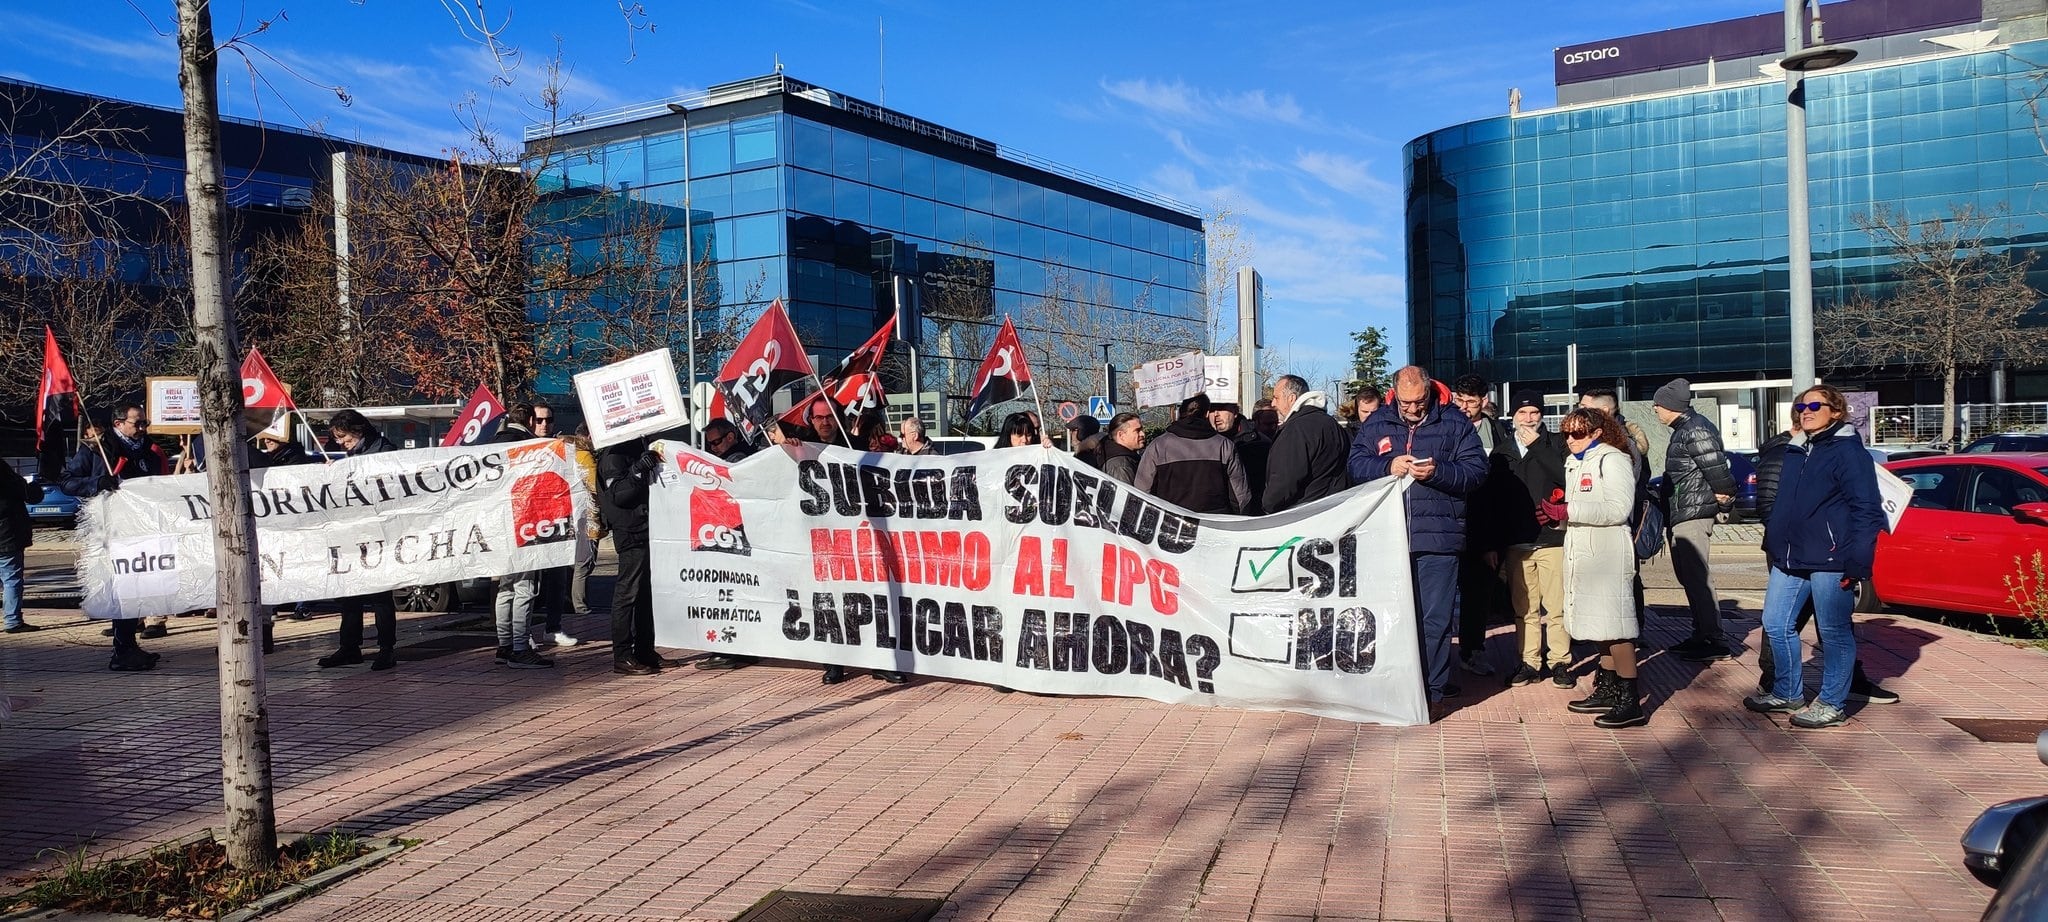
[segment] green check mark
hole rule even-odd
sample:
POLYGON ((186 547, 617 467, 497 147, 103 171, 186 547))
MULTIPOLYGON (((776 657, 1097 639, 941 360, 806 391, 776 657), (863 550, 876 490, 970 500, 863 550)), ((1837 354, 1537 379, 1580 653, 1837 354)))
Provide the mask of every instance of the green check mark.
POLYGON ((1302 539, 1298 535, 1273 550, 1272 554, 1263 562, 1250 562, 1251 574, 1254 580, 1261 579, 1265 570, 1276 560, 1284 555, 1302 539))

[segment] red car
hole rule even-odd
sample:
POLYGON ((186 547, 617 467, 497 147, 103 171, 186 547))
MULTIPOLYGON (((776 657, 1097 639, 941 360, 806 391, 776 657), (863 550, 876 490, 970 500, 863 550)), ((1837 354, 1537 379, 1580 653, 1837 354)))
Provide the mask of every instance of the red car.
POLYGON ((1873 576, 1858 609, 1869 611, 1881 603, 2007 616, 2022 614, 2009 597, 2008 577, 2019 577, 2023 564, 2031 575, 2033 554, 2048 550, 2048 452, 1947 455, 1891 462, 1883 466, 1914 487, 1913 499, 1894 533, 1879 535, 1873 576))

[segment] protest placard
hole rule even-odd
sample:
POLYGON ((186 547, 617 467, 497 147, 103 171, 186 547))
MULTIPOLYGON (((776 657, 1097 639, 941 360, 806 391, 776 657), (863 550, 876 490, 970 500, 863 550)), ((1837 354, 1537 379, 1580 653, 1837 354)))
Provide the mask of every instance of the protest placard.
POLYGON ((575 387, 594 446, 598 448, 688 425, 689 416, 668 348, 645 353, 573 376, 575 387))
POLYGON ((1199 516, 1104 477, 1063 452, 1033 446, 942 457, 871 454, 806 443, 769 449, 734 465, 664 442, 666 463, 650 494, 650 535, 656 634, 660 645, 946 677, 1044 693, 1131 696, 1189 704, 1297 711, 1350 720, 1406 725, 1426 722, 1407 549, 1404 480, 1387 479, 1262 519, 1199 516))
POLYGON ((1136 403, 1139 408, 1176 404, 1205 390, 1206 364, 1201 352, 1189 352, 1173 357, 1144 363, 1133 369, 1136 403))
POLYGON ((186 377, 152 376, 145 379, 145 402, 151 433, 158 435, 186 435, 198 433, 202 430, 201 402, 196 378, 186 377))

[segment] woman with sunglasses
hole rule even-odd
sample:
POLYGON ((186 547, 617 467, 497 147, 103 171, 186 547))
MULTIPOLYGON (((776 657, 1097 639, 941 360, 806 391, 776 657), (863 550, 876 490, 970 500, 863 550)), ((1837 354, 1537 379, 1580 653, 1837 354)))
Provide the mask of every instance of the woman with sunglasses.
POLYGON ((1640 702, 1634 638, 1640 633, 1634 597, 1635 554, 1628 521, 1636 499, 1636 471, 1626 431, 1613 417, 1598 409, 1581 407, 1570 412, 1561 425, 1567 452, 1563 502, 1545 502, 1541 512, 1564 525, 1564 627, 1571 638, 1593 642, 1603 647, 1592 695, 1566 705, 1574 713, 1599 713, 1595 726, 1612 729, 1644 725, 1649 719, 1640 702))
POLYGON ((1763 628, 1777 668, 1772 690, 1744 699, 1747 709, 1761 713, 1791 713, 1791 725, 1814 730, 1843 723, 1855 659, 1855 640, 1851 618, 1858 581, 1870 577, 1877 534, 1884 522, 1873 461, 1856 432, 1846 422, 1846 397, 1834 387, 1819 384, 1805 391, 1793 405, 1798 431, 1786 447, 1775 498, 1765 524, 1764 548, 1770 568, 1763 610, 1763 628), (1822 642, 1823 677, 1817 696, 1809 703, 1803 697, 1802 650, 1794 619, 1810 597, 1815 609, 1814 621, 1822 642))

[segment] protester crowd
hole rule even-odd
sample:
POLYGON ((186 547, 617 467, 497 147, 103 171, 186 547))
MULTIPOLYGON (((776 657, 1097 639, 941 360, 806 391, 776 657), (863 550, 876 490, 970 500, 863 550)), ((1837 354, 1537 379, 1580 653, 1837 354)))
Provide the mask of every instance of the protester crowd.
MULTIPOLYGON (((1198 514, 1275 515, 1384 477, 1407 477, 1408 544, 1424 682, 1432 704, 1463 696, 1453 670, 1519 687, 1542 681, 1575 688, 1575 666, 1595 656, 1590 692, 1565 706, 1610 729, 1648 722, 1638 669, 1645 607, 1639 565, 1666 543, 1688 602, 1691 636, 1664 652, 1703 664, 1729 658, 1707 558, 1717 514, 1729 504, 1736 486, 1718 430, 1691 408, 1691 386, 1680 378, 1655 391, 1655 416, 1670 430, 1661 495, 1650 495, 1649 441, 1637 423, 1622 418, 1614 391, 1588 388, 1555 432, 1546 428, 1544 400, 1534 393, 1514 394, 1504 419, 1493 409, 1488 382, 1469 374, 1445 385, 1413 365, 1396 372, 1390 392, 1351 394, 1340 403, 1295 375, 1281 375, 1250 415, 1200 394, 1180 402, 1166 428, 1149 437, 1138 414, 1066 423, 1067 450, 1104 474, 1198 514), (1485 654, 1486 630, 1494 618, 1512 620, 1518 637, 1514 667, 1498 672, 1485 654)), ((1766 443, 1758 472, 1770 579, 1763 611, 1762 687, 1744 703, 1753 711, 1790 713, 1797 727, 1841 724, 1850 697, 1884 704, 1898 699, 1863 675, 1850 622, 1857 581, 1869 578, 1877 531, 1883 527, 1873 464, 1848 426, 1842 393, 1817 385, 1799 396, 1791 431, 1766 443), (1824 673, 1816 698, 1804 698, 1799 633, 1809 618, 1818 624, 1824 673)), ((567 437, 600 513, 590 539, 611 538, 620 562, 610 608, 615 673, 647 677, 678 664, 655 651, 649 574, 648 487, 663 463, 645 438, 596 450, 580 432, 567 437)), ((496 661, 510 668, 551 668, 543 649, 579 644, 561 625, 565 612, 590 613, 589 563, 498 577, 495 596, 496 661)), ((81 500, 120 488, 125 481, 172 472, 172 465, 149 439, 143 408, 123 403, 65 465, 60 486, 81 500)), ((849 423, 826 401, 767 427, 770 442, 807 441, 913 456, 934 451, 920 420, 906 418, 892 434, 880 410, 863 411, 849 423)), ((320 667, 395 667, 396 617, 390 592, 342 599, 338 645, 320 667), (376 650, 364 651, 364 611, 373 615, 376 650)), ((41 489, 9 471, 0 476, 0 572, 6 633, 38 630, 20 617, 23 552, 33 538, 24 507, 41 489)), ((160 620, 114 620, 111 670, 149 671, 159 659, 138 643, 166 632, 160 620)), ((329 422, 334 447, 351 456, 395 450, 362 413, 347 409, 329 422)), ((506 411, 496 442, 561 437, 551 407, 521 404, 506 411)), ((702 431, 706 450, 731 463, 756 451, 734 423, 719 419, 702 431)), ((1052 445, 1035 414, 1019 411, 1002 420, 997 447, 1052 445)), ((289 440, 259 440, 250 462, 259 467, 319 461, 289 440)), ((742 668, 753 658, 718 653, 697 660, 701 668, 742 668)), ((844 680, 843 668, 827 666, 826 683, 844 680)), ((877 671, 884 682, 908 681, 902 672, 877 671)))

